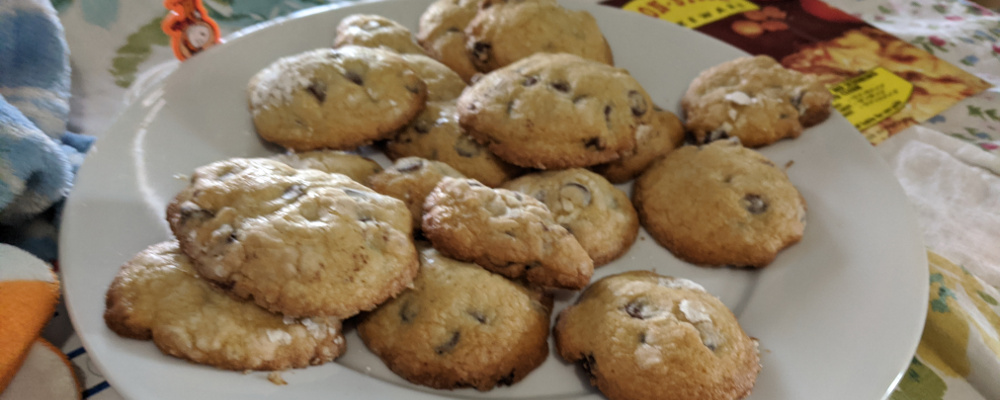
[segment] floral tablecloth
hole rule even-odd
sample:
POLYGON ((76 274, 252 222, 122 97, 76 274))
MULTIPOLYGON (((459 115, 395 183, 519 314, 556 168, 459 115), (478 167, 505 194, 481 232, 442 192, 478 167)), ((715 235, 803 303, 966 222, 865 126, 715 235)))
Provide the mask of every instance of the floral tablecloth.
MULTIPOLYGON (((914 360, 890 398, 894 400, 1000 399, 1000 311, 998 287, 1000 283, 1000 248, 995 242, 1000 235, 1000 88, 996 87, 960 103, 929 121, 895 135, 877 148, 896 173, 920 216, 929 250, 930 269, 928 321, 914 360)), ((160 31, 160 20, 166 14, 159 1, 87 0, 51 0, 60 14, 70 48, 73 78, 70 130, 99 137, 130 98, 130 93, 146 79, 171 69, 173 56, 166 35, 160 31)), ((997 13, 962 0, 834 0, 830 3, 981 77, 996 86, 1000 86, 1000 18, 997 13)), ((224 34, 307 7, 330 3, 326 0, 204 0, 210 15, 218 22, 224 34)), ((90 361, 62 310, 43 335, 62 349, 84 374, 84 398, 121 399, 90 361)))

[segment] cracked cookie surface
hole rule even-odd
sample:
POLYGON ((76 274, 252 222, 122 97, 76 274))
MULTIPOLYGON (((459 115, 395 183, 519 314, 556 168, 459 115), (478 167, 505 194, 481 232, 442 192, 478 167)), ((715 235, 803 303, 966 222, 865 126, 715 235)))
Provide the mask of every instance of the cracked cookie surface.
POLYGON ((308 169, 297 170, 277 161, 260 158, 219 161, 196 169, 189 184, 167 207, 167 219, 184 252, 194 260, 199 273, 240 298, 252 298, 255 303, 271 311, 290 316, 334 316, 342 319, 372 308, 403 290, 412 281, 418 267, 417 255, 411 239, 412 223, 409 211, 401 201, 377 193, 345 176, 308 169))
POLYGON ((760 153, 744 147, 734 140, 720 140, 699 147, 686 146, 667 154, 636 180, 633 199, 643 225, 656 240, 678 257, 692 263, 707 265, 729 265, 743 267, 763 267, 771 263, 781 250, 799 241, 805 229, 806 203, 785 172, 760 153))
POLYGON ((682 99, 682 106, 685 112, 687 129, 693 133, 696 143, 701 144, 724 137, 738 137, 746 147, 758 147, 767 145, 782 139, 799 137, 804 128, 817 124, 825 120, 831 113, 832 96, 817 77, 786 69, 769 56, 739 58, 716 66, 704 71, 693 81, 682 99))
POLYGON ((596 173, 583 169, 570 169, 557 171, 547 171, 525 175, 504 184, 503 188, 520 192, 532 197, 544 203, 552 214, 556 222, 573 234, 594 261, 595 266, 603 265, 623 255, 635 241, 638 231, 638 217, 627 195, 596 173))
POLYGON ((481 3, 479 11, 466 28, 466 50, 476 68, 482 72, 490 72, 537 53, 566 53, 604 64, 613 65, 612 52, 593 16, 585 11, 575 11, 564 8, 555 0, 486 0, 481 3))
POLYGON ((444 163, 415 157, 407 157, 396 160, 393 166, 378 174, 373 175, 368 182, 370 187, 377 192, 399 199, 405 203, 410 211, 413 221, 414 227, 419 229, 422 219, 424 201, 444 176, 456 178, 466 178, 461 173, 444 163))
POLYGON ((392 139, 386 143, 385 150, 387 156, 393 159, 412 156, 444 162, 467 176, 491 187, 495 187, 522 173, 522 168, 507 163, 489 151, 487 147, 475 141, 459 124, 454 101, 449 102, 429 102, 424 111, 392 139))
POLYGON ((564 360, 580 363, 594 385, 611 400, 641 400, 652 399, 675 400, 699 399, 708 400, 736 400, 747 396, 753 387, 760 368, 757 343, 747 336, 730 310, 720 301, 697 284, 685 279, 661 276, 649 271, 630 271, 601 279, 586 289, 576 303, 561 312, 557 320, 554 333, 558 353, 564 360))
POLYGON ((477 265, 458 261, 445 257, 432 248, 424 246, 421 250, 421 267, 413 287, 366 316, 358 326, 358 332, 368 348, 381 358, 392 371, 414 383, 441 389, 471 387, 481 390, 517 383, 546 359, 549 352, 547 343, 552 299, 540 290, 529 288, 483 269, 477 265))
POLYGON ((560 169, 589 166, 616 160, 635 151, 637 128, 653 119, 653 104, 648 94, 626 70, 583 59, 575 55, 539 53, 484 76, 460 95, 457 103, 460 125, 501 159, 516 165, 544 169, 560 169))
POLYGON ((180 251, 178 243, 174 240, 153 245, 139 253, 122 267, 107 292, 104 318, 108 327, 123 337, 152 341, 166 354, 199 363, 232 370, 279 370, 317 365, 332 361, 346 350, 339 319, 327 317, 294 319, 271 313, 251 303, 235 299, 199 277, 190 259, 180 251))
POLYGON ((279 59, 255 75, 248 84, 249 106, 257 133, 264 139, 290 149, 301 151, 324 148, 339 149, 351 149, 385 138, 405 125, 423 109, 427 95, 426 86, 403 58, 390 50, 351 46, 344 46, 337 49, 319 49, 279 59))
POLYGON ((592 170, 600 174, 613 183, 623 183, 633 179, 644 171, 657 159, 681 145, 684 139, 684 128, 679 119, 671 112, 654 108, 654 116, 650 122, 639 126, 636 131, 636 143, 635 152, 612 162, 591 167, 592 170))
POLYGON ((333 45, 336 48, 348 45, 355 45, 365 47, 383 47, 402 54, 426 54, 422 47, 417 43, 409 29, 395 21, 379 15, 365 14, 355 14, 344 18, 338 25, 337 32, 333 45))
POLYGON ((492 271, 514 279, 522 279, 541 286, 571 289, 580 289, 588 283, 593 272, 593 262, 574 236, 556 222, 545 205, 532 197, 506 189, 491 189, 474 180, 445 177, 425 200, 422 228, 424 233, 437 249, 447 256, 464 261, 472 261, 492 271))
POLYGON ((337 173, 345 175, 357 182, 364 184, 370 176, 382 171, 382 167, 377 162, 357 154, 333 150, 318 150, 303 152, 290 152, 273 156, 270 158, 298 169, 313 169, 328 173, 337 173))

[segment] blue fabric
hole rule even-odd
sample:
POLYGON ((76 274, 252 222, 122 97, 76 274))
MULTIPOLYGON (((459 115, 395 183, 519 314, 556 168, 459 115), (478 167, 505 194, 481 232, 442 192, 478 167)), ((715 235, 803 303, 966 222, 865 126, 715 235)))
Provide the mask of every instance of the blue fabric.
POLYGON ((72 186, 73 175, 93 141, 92 137, 65 132, 69 113, 70 71, 67 48, 62 27, 51 4, 46 0, 0 0, 0 241, 22 247, 45 260, 54 260, 57 254, 56 237, 59 207, 72 186))

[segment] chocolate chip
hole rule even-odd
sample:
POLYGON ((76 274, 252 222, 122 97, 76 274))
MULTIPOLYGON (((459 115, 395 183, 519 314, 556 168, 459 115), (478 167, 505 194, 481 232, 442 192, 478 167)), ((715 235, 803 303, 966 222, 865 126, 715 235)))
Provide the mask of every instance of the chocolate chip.
POLYGON ((344 77, 351 81, 352 82, 360 86, 364 84, 362 77, 358 74, 352 71, 348 71, 344 73, 344 77))
POLYGON ((766 202, 762 199, 760 195, 754 194, 746 194, 743 199, 743 206, 752 214, 759 214, 763 213, 767 210, 768 206, 766 202))
POLYGON ((564 82, 554 82, 549 85, 555 90, 563 93, 567 93, 570 91, 570 87, 568 83, 564 82))
POLYGON ((600 150, 605 150, 606 146, 603 140, 599 137, 592 137, 585 141, 584 145, 587 149, 600 150))
POLYGON ((538 78, 535 76, 527 76, 523 82, 522 81, 523 86, 528 87, 535 85, 538 81, 538 78))
POLYGON ((227 242, 230 243, 234 243, 238 241, 239 241, 235 231, 231 233, 227 239, 227 242))
POLYGON ((461 336, 459 331, 455 331, 452 335, 448 341, 436 347, 435 351, 438 355, 442 355, 453 351, 459 342, 461 336))
POLYGON ((295 184, 288 187, 284 192, 281 197, 281 199, 287 201, 291 201, 303 195, 305 191, 305 187, 300 184, 295 184))
POLYGON ((185 224, 192 220, 201 222, 202 221, 208 220, 214 217, 214 213, 210 211, 199 208, 192 203, 189 205, 186 203, 181 205, 180 212, 181 223, 185 224))
POLYGON ((574 203, 584 207, 589 205, 591 203, 592 197, 590 190, 585 186, 576 182, 567 182, 560 190, 560 198, 564 199, 568 199, 574 203))
POLYGON ((427 134, 431 128, 426 120, 418 120, 413 124, 413 128, 417 133, 422 134, 427 134))
POLYGON ((649 310, 645 300, 640 298, 632 301, 625 305, 624 310, 627 314, 633 318, 640 319, 646 319, 650 314, 650 310, 649 310))
POLYGON ((454 146, 456 153, 463 157, 471 158, 480 155, 482 151, 482 147, 467 135, 462 135, 456 142, 454 146))
POLYGON ((312 96, 316 98, 319 103, 324 103, 326 98, 327 92, 327 88, 325 83, 320 81, 315 81, 305 88, 312 96))
POLYGON ((509 386, 513 384, 514 383, 515 375, 515 371, 512 370, 510 373, 500 378, 497 383, 498 386, 509 386))
POLYGON ((611 118, 612 106, 610 105, 606 105, 603 112, 604 113, 604 117, 606 121, 606 125, 610 128, 612 124, 611 122, 611 118))
POLYGON ((630 107, 634 116, 640 116, 644 115, 647 111, 648 106, 644 96, 637 91, 632 91, 628 92, 628 96, 630 107))
POLYGON ((486 324, 487 323, 487 319, 485 315, 479 311, 477 310, 471 310, 466 312, 480 323, 482 324, 486 324))
POLYGON ((409 160, 404 164, 397 166, 396 170, 400 172, 412 172, 420 169, 424 164, 423 160, 409 160))
POLYGON ((643 344, 647 343, 646 341, 647 337, 646 332, 640 332, 639 336, 638 334, 638 339, 639 343, 643 344))
POLYGON ((490 55, 492 46, 490 44, 481 42, 475 42, 473 49, 473 56, 479 63, 485 64, 489 62, 492 55, 490 55))
POLYGON ((403 323, 410 323, 416 318, 417 314, 416 310, 412 309, 412 305, 409 301, 405 301, 400 308, 399 312, 399 316, 403 323))
POLYGON ((593 378, 596 367, 596 361, 592 353, 586 355, 580 360, 580 364, 583 370, 589 375, 593 378))

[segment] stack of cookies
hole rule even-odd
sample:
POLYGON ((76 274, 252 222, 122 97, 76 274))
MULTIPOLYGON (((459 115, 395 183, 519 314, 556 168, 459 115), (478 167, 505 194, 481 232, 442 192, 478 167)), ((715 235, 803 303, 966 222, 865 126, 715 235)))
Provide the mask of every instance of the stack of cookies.
POLYGON ((332 46, 280 59, 253 76, 246 90, 253 122, 260 137, 289 151, 267 159, 232 159, 201 166, 167 209, 167 218, 176 239, 150 247, 124 266, 108 292, 107 324, 125 337, 152 339, 165 353, 227 369, 286 369, 327 362, 344 353, 340 322, 355 316, 362 341, 394 372, 413 383, 441 389, 468 387, 484 390, 519 382, 546 359, 554 290, 584 290, 577 303, 560 313, 553 329, 559 355, 581 365, 602 392, 611 399, 739 399, 750 393, 760 367, 758 349, 726 307, 695 282, 638 271, 622 272, 590 284, 594 269, 622 257, 636 240, 640 222, 661 245, 683 260, 705 266, 763 267, 803 235, 806 205, 782 169, 751 148, 794 137, 829 114, 829 94, 812 79, 785 70, 767 58, 742 58, 708 70, 692 83, 682 102, 687 123, 661 108, 627 70, 614 67, 610 47, 590 13, 566 10, 553 0, 438 0, 421 16, 416 36, 400 23, 377 15, 353 15, 342 20, 332 46), (395 164, 386 167, 353 153, 366 144, 382 150, 395 164), (613 186, 636 179, 633 196, 613 186))

